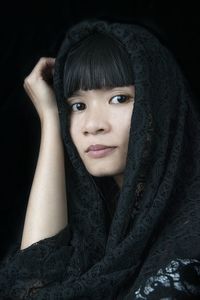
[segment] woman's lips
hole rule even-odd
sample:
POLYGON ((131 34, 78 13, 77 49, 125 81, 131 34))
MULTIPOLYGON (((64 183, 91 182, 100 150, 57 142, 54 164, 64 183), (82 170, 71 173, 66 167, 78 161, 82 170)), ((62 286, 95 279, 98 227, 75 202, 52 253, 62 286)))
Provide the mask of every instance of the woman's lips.
POLYGON ((87 148, 86 153, 87 153, 89 157, 94 158, 101 158, 106 156, 112 153, 116 148, 116 146, 112 146, 98 145, 92 145, 87 148))

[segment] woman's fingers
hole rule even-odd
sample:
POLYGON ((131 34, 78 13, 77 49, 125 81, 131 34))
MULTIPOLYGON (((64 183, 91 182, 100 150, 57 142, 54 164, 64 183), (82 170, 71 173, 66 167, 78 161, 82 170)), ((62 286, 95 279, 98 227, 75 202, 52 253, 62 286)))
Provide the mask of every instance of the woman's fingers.
POLYGON ((39 74, 42 72, 40 71, 46 68, 52 68, 54 66, 55 60, 54 58, 48 57, 42 57, 42 59, 41 57, 31 73, 32 75, 32 73, 39 74))
POLYGON ((45 79, 49 80, 53 75, 53 70, 55 62, 55 59, 50 57, 42 57, 35 66, 30 74, 25 78, 24 83, 26 84, 27 81, 33 81, 36 79, 41 78, 45 80, 45 79))
POLYGON ((43 80, 45 80, 48 84, 52 85, 53 81, 53 75, 54 69, 55 59, 51 58, 47 58, 46 60, 42 62, 41 73, 43 80))

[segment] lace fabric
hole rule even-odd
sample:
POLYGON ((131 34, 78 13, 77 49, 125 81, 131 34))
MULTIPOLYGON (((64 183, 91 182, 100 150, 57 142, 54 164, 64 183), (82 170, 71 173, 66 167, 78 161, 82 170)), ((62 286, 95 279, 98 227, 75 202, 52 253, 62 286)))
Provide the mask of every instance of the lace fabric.
POLYGON ((81 22, 69 30, 57 56, 54 77, 54 84, 59 112, 62 135, 67 156, 70 162, 67 166, 70 175, 67 179, 70 189, 69 198, 69 226, 56 236, 40 241, 22 251, 16 250, 2 263, 0 270, 0 299, 104 299, 108 300, 153 299, 198 299, 200 295, 200 146, 199 134, 200 130, 200 117, 193 104, 193 96, 189 86, 171 53, 150 31, 138 25, 113 23, 98 20, 81 22), (63 69, 68 49, 75 43, 94 31, 105 32, 120 40, 125 46, 130 55, 135 76, 136 97, 131 126, 126 169, 124 175, 124 182, 113 211, 111 209, 109 219, 104 199, 92 177, 87 172, 71 140, 68 125, 68 116, 64 102, 63 87, 63 69))

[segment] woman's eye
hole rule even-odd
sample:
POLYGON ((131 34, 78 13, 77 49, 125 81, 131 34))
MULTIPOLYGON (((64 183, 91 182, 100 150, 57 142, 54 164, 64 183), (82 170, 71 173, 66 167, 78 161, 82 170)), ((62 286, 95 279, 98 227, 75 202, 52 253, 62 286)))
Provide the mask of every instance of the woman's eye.
POLYGON ((83 103, 75 103, 71 105, 71 111, 74 111, 72 112, 76 111, 80 111, 85 109, 86 107, 87 106, 83 103))
POLYGON ((130 97, 125 95, 116 95, 118 96, 113 96, 115 97, 111 98, 110 102, 113 103, 123 103, 127 101, 130 97))

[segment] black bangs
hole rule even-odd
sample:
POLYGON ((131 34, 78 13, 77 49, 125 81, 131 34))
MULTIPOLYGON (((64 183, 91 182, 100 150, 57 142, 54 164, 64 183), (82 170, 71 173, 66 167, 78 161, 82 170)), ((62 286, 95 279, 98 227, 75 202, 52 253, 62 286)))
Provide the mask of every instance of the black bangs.
POLYGON ((64 79, 64 95, 66 99, 73 95, 74 92, 80 90, 88 90, 104 88, 110 88, 120 86, 126 86, 134 84, 134 76, 130 57, 123 45, 117 40, 107 34, 99 33, 93 33, 86 38, 80 41, 70 49, 65 63, 63 81, 64 79))

